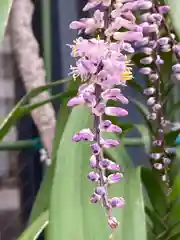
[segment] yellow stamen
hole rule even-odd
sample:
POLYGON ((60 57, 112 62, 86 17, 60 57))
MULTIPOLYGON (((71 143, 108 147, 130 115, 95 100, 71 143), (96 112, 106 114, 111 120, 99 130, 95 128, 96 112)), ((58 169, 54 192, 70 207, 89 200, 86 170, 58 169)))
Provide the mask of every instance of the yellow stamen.
POLYGON ((126 71, 122 73, 121 76, 123 81, 133 80, 132 79, 133 77, 131 71, 126 71))
POLYGON ((72 52, 74 57, 78 56, 77 55, 77 46, 76 45, 78 41, 78 39, 74 40, 73 41, 74 45, 75 44, 72 48, 72 52))
POLYGON ((75 80, 76 82, 77 78, 76 74, 74 74, 72 75, 74 82, 75 80))
POLYGON ((97 40, 100 40, 100 35, 98 33, 97 38, 97 40))

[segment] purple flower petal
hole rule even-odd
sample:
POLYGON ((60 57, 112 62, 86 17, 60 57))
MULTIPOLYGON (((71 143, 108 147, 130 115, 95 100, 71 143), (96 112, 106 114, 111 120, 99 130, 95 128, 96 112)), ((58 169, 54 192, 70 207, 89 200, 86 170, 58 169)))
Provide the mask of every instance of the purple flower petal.
POLYGON ((112 122, 109 120, 105 120, 100 124, 100 128, 105 129, 109 128, 111 126, 112 122))
POLYGON ((90 199, 91 204, 92 203, 96 203, 100 201, 101 197, 101 196, 95 193, 93 193, 90 199))
POLYGON ((105 109, 105 113, 106 115, 115 116, 119 116, 119 117, 123 116, 127 116, 128 115, 128 111, 122 108, 118 107, 106 107, 105 109))
POLYGON ((163 6, 159 6, 158 9, 159 13, 164 14, 168 13, 170 8, 168 7, 170 6, 165 5, 163 6))
POLYGON ((174 73, 180 73, 180 64, 176 64, 172 66, 172 69, 174 73))
POLYGON ((120 197, 119 198, 117 197, 113 197, 113 198, 109 200, 111 201, 109 201, 111 205, 112 208, 123 208, 125 204, 124 198, 120 197))
POLYGON ((153 165, 155 169, 159 170, 163 169, 163 165, 160 163, 156 163, 153 165))
POLYGON ((88 174, 88 178, 89 180, 97 182, 98 181, 100 176, 99 175, 99 174, 95 172, 91 172, 88 174))
POLYGON ((120 171, 120 165, 115 163, 116 162, 113 162, 111 161, 107 169, 109 170, 116 171, 120 171))
POLYGON ((119 223, 115 217, 110 216, 109 218, 108 216, 108 224, 112 229, 116 229, 119 225, 119 223))
POLYGON ((74 106, 84 104, 85 102, 82 96, 76 96, 78 97, 74 97, 68 101, 67 106, 74 106))
POLYGON ((98 155, 100 153, 101 147, 96 143, 95 143, 91 145, 92 152, 94 155, 98 155))
POLYGON ((94 108, 92 108, 92 113, 96 115, 97 116, 102 116, 100 115, 104 114, 105 108, 106 108, 106 104, 102 102, 101 102, 94 108))
POLYGON ((91 131, 90 129, 84 129, 74 135, 72 139, 72 140, 76 142, 83 141, 93 141, 94 139, 94 135, 91 131))
POLYGON ((131 42, 142 40, 143 36, 144 35, 140 32, 136 32, 130 31, 128 32, 118 32, 114 33, 113 38, 116 40, 122 40, 126 41, 131 42))
POLYGON ((113 123, 109 120, 107 120, 103 121, 100 125, 100 129, 103 131, 110 132, 114 132, 121 133, 122 131, 122 130, 119 126, 112 124, 113 123))
POLYGON ((119 182, 123 176, 123 174, 121 173, 114 173, 116 174, 112 174, 108 176, 108 183, 111 184, 119 182))
POLYGON ((76 29, 85 28, 85 24, 83 22, 79 21, 75 21, 71 22, 72 23, 68 26, 72 29, 76 29))
POLYGON ((106 132, 111 132, 122 133, 122 129, 118 126, 113 124, 108 128, 107 127, 106 132))
POLYGON ((120 166, 114 162, 110 161, 110 160, 106 158, 104 159, 101 161, 100 160, 99 166, 102 168, 114 171, 120 171, 120 166))
POLYGON ((101 168, 105 168, 105 169, 109 167, 107 166, 109 166, 111 161, 108 159, 102 159, 104 160, 100 161, 99 165, 101 168))
POLYGON ((106 193, 106 191, 104 187, 98 187, 95 189, 95 193, 101 196, 105 195, 106 193))
POLYGON ((101 140, 101 144, 103 148, 107 148, 106 149, 115 147, 119 145, 120 143, 120 142, 116 140, 111 139, 103 140, 105 139, 101 140))
POLYGON ((128 99, 121 94, 121 90, 117 88, 112 88, 114 89, 108 89, 101 94, 102 98, 105 100, 111 100, 109 99, 113 100, 117 101, 117 100, 123 103, 124 104, 128 104, 129 100, 128 102, 128 99))

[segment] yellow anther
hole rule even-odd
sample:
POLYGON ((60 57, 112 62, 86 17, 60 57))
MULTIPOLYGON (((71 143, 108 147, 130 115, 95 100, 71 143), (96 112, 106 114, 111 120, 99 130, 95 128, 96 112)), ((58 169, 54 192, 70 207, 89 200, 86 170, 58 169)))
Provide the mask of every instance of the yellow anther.
POLYGON ((131 71, 126 71, 122 73, 121 76, 123 81, 133 80, 132 79, 133 77, 131 71))
POLYGON ((74 40, 73 41, 74 45, 75 44, 72 48, 73 57, 76 57, 77 55, 77 46, 76 45, 78 41, 78 39, 74 40))
POLYGON ((100 35, 98 33, 97 38, 97 40, 100 40, 100 35))

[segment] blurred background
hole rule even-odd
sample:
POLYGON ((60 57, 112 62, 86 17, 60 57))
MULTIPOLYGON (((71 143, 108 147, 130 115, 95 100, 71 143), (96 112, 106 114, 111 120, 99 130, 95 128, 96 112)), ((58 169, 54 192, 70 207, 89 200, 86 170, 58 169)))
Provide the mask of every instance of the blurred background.
MULTIPOLYGON (((8 150, 3 149, 3 143, 0 147, 0 239, 5 240, 12 240, 17 238, 23 230, 28 220, 29 215, 43 176, 43 167, 40 161, 39 150, 38 144, 31 144, 39 137, 35 126, 30 116, 26 116, 21 119, 4 140, 9 142, 13 142, 17 140, 29 140, 29 146, 16 150, 12 147, 8 150)), ((76 31, 69 31, 69 23, 73 20, 86 16, 81 10, 86 1, 82 0, 68 0, 34 0, 35 10, 32 23, 34 34, 40 46, 40 55, 44 57, 47 74, 47 82, 62 79, 68 75, 69 70, 69 66, 72 62, 69 49, 66 45, 71 43, 76 37, 76 31)), ((25 94, 25 90, 23 84, 16 67, 11 49, 11 27, 9 25, 3 41, 0 46, 0 122, 8 114, 15 104, 25 94)), ((134 123, 140 122, 140 117, 134 107, 129 104, 129 119, 133 119, 134 123)), ((142 163, 141 149, 136 149, 136 163, 142 163)), ((61 102, 52 102, 57 113, 61 102)), ((52 94, 62 91, 61 87, 56 87, 52 94)), ((129 149, 130 152, 133 156, 133 149, 129 149)), ((136 135, 136 131, 130 134, 136 135)), ((132 95, 136 93, 128 92, 132 95)), ((134 96, 138 100, 138 96, 134 96)))

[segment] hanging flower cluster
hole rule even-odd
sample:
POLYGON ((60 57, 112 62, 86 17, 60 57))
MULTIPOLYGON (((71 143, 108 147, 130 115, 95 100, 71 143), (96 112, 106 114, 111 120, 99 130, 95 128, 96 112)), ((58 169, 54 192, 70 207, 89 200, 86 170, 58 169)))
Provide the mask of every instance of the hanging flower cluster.
POLYGON ((122 93, 122 87, 126 86, 126 81, 132 79, 132 74, 130 64, 128 60, 127 55, 135 52, 136 43, 140 43, 144 41, 143 34, 144 28, 143 24, 137 25, 136 20, 135 11, 145 11, 151 9, 153 5, 151 1, 143 0, 90 0, 85 6, 83 10, 86 11, 93 9, 95 14, 90 18, 84 18, 79 21, 75 21, 70 24, 70 28, 77 29, 79 33, 84 33, 93 37, 86 39, 80 37, 74 41, 74 45, 70 45, 72 51, 71 55, 76 59, 76 66, 71 66, 71 73, 74 78, 80 78, 83 83, 79 88, 77 96, 68 101, 68 106, 74 106, 84 104, 88 106, 93 116, 94 124, 93 129, 84 129, 74 135, 72 140, 76 142, 85 141, 89 141, 91 145, 92 155, 90 159, 90 165, 92 170, 88 175, 88 179, 96 183, 96 186, 90 199, 92 203, 101 202, 106 211, 108 219, 108 224, 114 230, 119 224, 117 220, 112 214, 112 208, 122 208, 125 202, 122 196, 112 198, 108 196, 108 185, 119 182, 123 176, 120 170, 120 166, 109 159, 104 158, 103 150, 109 148, 117 147, 120 143, 116 140, 110 139, 103 139, 102 132, 110 132, 121 133, 122 131, 120 127, 113 124, 108 120, 104 120, 104 115, 122 117, 128 115, 128 111, 120 107, 113 107, 106 105, 109 100, 119 101, 122 104, 128 104, 128 99, 122 93), (106 170, 111 170, 116 172, 107 176, 106 170))
POLYGON ((167 148, 165 145, 165 129, 169 123, 164 117, 163 106, 164 103, 161 88, 162 83, 161 78, 161 65, 165 64, 161 56, 162 52, 166 53, 172 50, 176 58, 178 63, 172 67, 172 72, 174 76, 178 79, 180 79, 180 45, 176 42, 174 34, 171 34, 170 30, 166 24, 165 17, 169 10, 169 6, 160 4, 158 0, 153 0, 149 6, 149 9, 145 13, 140 16, 140 25, 143 30, 143 37, 140 41, 136 41, 135 46, 137 50, 144 54, 140 61, 141 64, 144 65, 140 70, 140 72, 148 77, 150 81, 149 87, 144 90, 144 95, 147 96, 147 104, 151 112, 147 117, 157 127, 155 135, 152 143, 154 150, 150 157, 152 159, 154 168, 160 170, 162 173, 162 180, 168 183, 168 178, 167 173, 168 167, 171 162, 170 156, 175 152, 171 149, 167 148), (167 33, 162 35, 162 29, 167 33))

